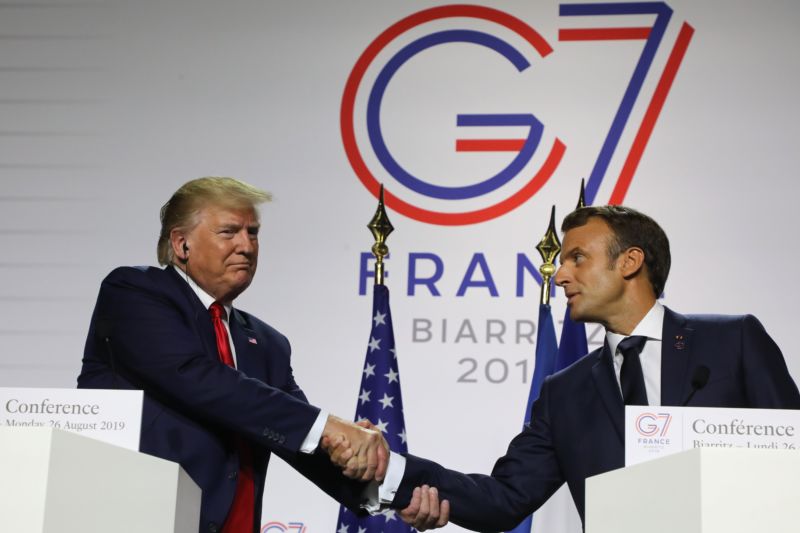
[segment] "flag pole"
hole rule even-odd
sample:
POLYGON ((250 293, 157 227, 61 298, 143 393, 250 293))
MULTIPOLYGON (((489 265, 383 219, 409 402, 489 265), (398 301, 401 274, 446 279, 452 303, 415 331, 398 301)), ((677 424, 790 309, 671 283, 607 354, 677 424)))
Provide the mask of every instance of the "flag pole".
POLYGON ((383 259, 389 252, 386 240, 394 229, 389 219, 384 206, 384 187, 382 183, 380 187, 378 207, 373 217, 367 226, 371 232, 375 240, 371 250, 376 259, 374 284, 379 285, 384 285, 384 266, 383 259))
POLYGON ((553 206, 551 212, 550 222, 547 230, 542 239, 536 247, 542 257, 543 263, 538 270, 542 276, 541 295, 540 303, 544 305, 549 305, 550 301, 551 283, 551 279, 556 270, 555 265, 555 260, 561 249, 561 244, 558 238, 555 228, 555 206, 553 206))

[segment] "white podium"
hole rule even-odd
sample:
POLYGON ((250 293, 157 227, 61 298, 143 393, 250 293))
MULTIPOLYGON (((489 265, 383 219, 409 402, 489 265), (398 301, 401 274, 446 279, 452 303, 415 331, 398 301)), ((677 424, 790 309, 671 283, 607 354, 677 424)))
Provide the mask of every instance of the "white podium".
POLYGON ((201 491, 178 464, 64 431, 42 428, 0 427, 0 516, 2 520, 2 530, 17 533, 110 533, 197 533, 199 522, 201 491))
POLYGON ((800 531, 800 515, 796 512, 800 499, 800 451, 721 448, 717 449, 694 449, 589 478, 586 483, 586 533, 676 533, 740 533, 765 532, 776 533, 800 531))

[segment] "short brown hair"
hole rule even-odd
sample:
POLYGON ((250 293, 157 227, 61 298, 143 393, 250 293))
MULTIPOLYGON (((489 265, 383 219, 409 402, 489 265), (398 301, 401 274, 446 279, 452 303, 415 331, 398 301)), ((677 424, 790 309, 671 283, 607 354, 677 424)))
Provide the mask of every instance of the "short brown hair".
POLYGON ((640 247, 643 251, 650 283, 657 298, 662 295, 671 265, 671 256, 668 238, 662 228, 650 217, 632 208, 621 206, 588 206, 577 209, 565 217, 562 226, 562 232, 585 225, 591 217, 601 218, 612 230, 614 238, 609 244, 607 252, 611 261, 615 260, 621 253, 631 247, 640 247))
POLYGON ((180 228, 189 230, 197 224, 197 215, 203 207, 210 205, 234 208, 252 208, 271 199, 271 195, 267 192, 234 178, 228 177, 202 177, 188 182, 181 186, 162 207, 160 213, 161 229, 157 246, 157 255, 160 265, 167 265, 173 263, 174 255, 170 242, 170 235, 173 229, 180 228))

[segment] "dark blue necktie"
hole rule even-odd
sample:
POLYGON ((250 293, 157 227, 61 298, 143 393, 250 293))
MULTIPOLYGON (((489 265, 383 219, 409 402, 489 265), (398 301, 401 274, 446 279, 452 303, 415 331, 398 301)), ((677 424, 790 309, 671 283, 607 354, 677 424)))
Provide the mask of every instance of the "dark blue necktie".
POLYGON ((640 336, 631 336, 622 340, 618 345, 618 349, 623 356, 623 362, 621 367, 620 378, 622 394, 625 405, 648 405, 647 394, 639 355, 648 337, 640 336))

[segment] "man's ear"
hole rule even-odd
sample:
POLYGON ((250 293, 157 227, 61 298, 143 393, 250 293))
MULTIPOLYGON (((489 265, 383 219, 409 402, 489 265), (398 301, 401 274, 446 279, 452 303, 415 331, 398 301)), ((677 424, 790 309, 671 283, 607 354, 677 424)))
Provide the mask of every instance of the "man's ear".
POLYGON ((644 268, 645 255, 643 250, 638 247, 631 247, 622 252, 622 253, 618 259, 621 274, 627 279, 629 279, 637 275, 644 268))
POLYGON ((188 261, 189 248, 185 233, 181 229, 175 228, 170 231, 170 244, 174 255, 180 262, 185 263, 188 261))

